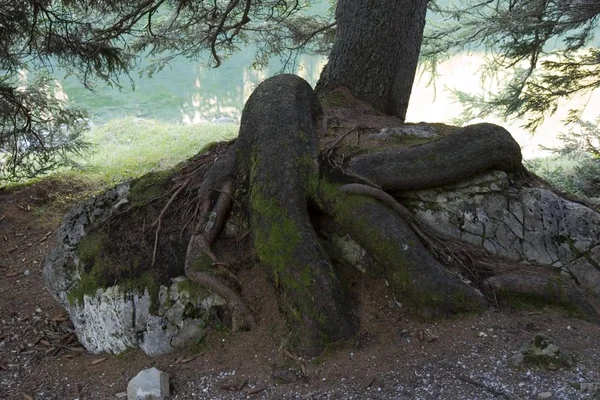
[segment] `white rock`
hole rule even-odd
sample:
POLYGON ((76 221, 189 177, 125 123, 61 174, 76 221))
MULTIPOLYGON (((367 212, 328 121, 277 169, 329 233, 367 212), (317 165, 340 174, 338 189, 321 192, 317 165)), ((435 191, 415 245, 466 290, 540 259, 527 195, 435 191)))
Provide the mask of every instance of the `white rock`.
POLYGON ((79 258, 76 247, 95 223, 110 217, 115 211, 114 205, 125 201, 129 193, 130 183, 117 186, 101 195, 78 204, 67 213, 57 235, 57 246, 44 261, 44 280, 49 290, 68 312, 80 342, 88 352, 96 354, 107 352, 118 354, 130 348, 139 348, 149 355, 154 356, 170 352, 176 347, 183 347, 203 335, 205 324, 214 314, 209 308, 222 306, 225 302, 206 290, 196 290, 192 293, 185 289, 191 286, 186 277, 175 277, 167 284, 160 286, 157 294, 146 289, 115 285, 107 288, 98 288, 95 293, 90 293, 69 301, 69 294, 80 283, 86 267, 79 258))
POLYGON ((595 265, 600 265, 600 213, 583 205, 565 199, 548 189, 511 186, 508 174, 498 171, 490 171, 447 187, 402 193, 403 203, 412 211, 418 219, 435 229, 452 237, 477 246, 483 246, 487 251, 517 262, 533 263, 551 266, 575 278, 585 290, 600 296, 600 273, 595 265))
POLYGON ((169 376, 165 373, 153 367, 153 368, 140 371, 128 384, 127 391, 127 400, 156 400, 165 399, 170 395, 169 376))

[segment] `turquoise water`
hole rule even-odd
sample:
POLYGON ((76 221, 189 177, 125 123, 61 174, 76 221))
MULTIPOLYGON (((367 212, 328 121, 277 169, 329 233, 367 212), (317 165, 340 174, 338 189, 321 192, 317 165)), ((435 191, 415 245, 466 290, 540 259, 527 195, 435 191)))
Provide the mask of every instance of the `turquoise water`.
MULTIPOLYGON (((123 89, 119 89, 100 85, 92 92, 86 89, 74 78, 61 79, 60 70, 56 75, 71 104, 89 109, 91 122, 101 124, 111 119, 131 116, 174 123, 238 122, 245 102, 257 85, 266 78, 281 71, 282 64, 276 59, 265 70, 256 70, 251 67, 254 57, 254 48, 246 48, 225 61, 216 69, 208 67, 202 62, 177 59, 162 71, 149 78, 145 76, 138 77, 136 70, 131 74, 135 82, 135 90, 129 85, 127 79, 123 79, 123 89)), ((483 91, 479 77, 486 64, 482 53, 457 54, 438 67, 438 75, 435 86, 428 86, 431 77, 423 75, 415 82, 407 115, 409 121, 443 122, 450 123, 462 113, 462 107, 450 94, 452 89, 475 93, 483 91)), ((521 145, 527 157, 541 155, 539 145, 552 147, 560 144, 556 137, 557 133, 566 131, 563 122, 569 108, 584 108, 583 119, 595 120, 600 104, 600 90, 590 95, 576 96, 562 103, 558 113, 548 117, 533 137, 522 128, 525 121, 516 119, 504 120, 486 117, 486 121, 500 124, 506 127, 521 145)), ((310 56, 300 56, 293 71, 314 85, 326 61, 324 57, 310 56)), ((497 82, 486 86, 486 90, 494 91, 498 86, 497 82)), ((323 2, 320 6, 326 10, 328 2, 323 2)))
MULTIPOLYGON (((254 54, 253 49, 247 48, 225 61, 218 69, 207 67, 201 62, 194 62, 183 59, 176 60, 151 78, 144 76, 138 77, 138 71, 131 72, 136 87, 131 86, 127 77, 123 77, 121 89, 104 85, 100 82, 93 92, 87 89, 74 77, 60 79, 60 72, 56 74, 64 92, 72 105, 87 108, 93 123, 103 123, 110 119, 133 116, 170 122, 193 123, 221 120, 238 121, 245 101, 255 87, 264 79, 281 71, 282 65, 278 60, 274 60, 267 69, 258 71, 251 67, 254 54)), ((314 84, 318 78, 324 59, 316 56, 301 56, 293 71, 314 84)))

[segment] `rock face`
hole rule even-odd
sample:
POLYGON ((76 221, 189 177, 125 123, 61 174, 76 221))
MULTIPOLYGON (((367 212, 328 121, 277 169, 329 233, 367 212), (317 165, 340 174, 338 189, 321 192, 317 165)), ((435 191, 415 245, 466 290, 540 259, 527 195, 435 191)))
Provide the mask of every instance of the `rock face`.
POLYGON ((498 171, 491 171, 452 186, 444 188, 401 193, 403 203, 414 212, 419 219, 437 230, 462 241, 485 248, 489 252, 514 261, 534 263, 553 267, 576 279, 581 286, 591 293, 600 296, 600 214, 586 206, 563 199, 550 190, 538 188, 517 188, 512 186, 506 173, 498 171))
POLYGON ((118 186, 97 197, 77 205, 65 216, 57 238, 57 246, 45 260, 43 273, 46 284, 51 293, 67 310, 74 324, 79 341, 91 353, 111 352, 119 353, 129 348, 138 347, 149 355, 159 355, 185 345, 203 336, 204 328, 216 309, 225 305, 222 299, 193 285, 184 277, 173 277, 168 284, 147 287, 142 283, 134 287, 125 284, 81 290, 86 281, 86 272, 77 247, 87 235, 92 226, 108 218, 129 202, 130 184, 126 183, 118 186))

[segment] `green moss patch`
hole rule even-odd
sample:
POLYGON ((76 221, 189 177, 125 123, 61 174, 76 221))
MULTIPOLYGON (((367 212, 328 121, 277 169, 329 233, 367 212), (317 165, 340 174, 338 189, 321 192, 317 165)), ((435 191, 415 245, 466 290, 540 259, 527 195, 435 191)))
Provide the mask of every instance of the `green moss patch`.
POLYGON ((368 219, 365 215, 361 215, 360 211, 374 204, 378 201, 367 196, 347 195, 340 193, 337 186, 322 179, 319 184, 319 198, 330 204, 326 208, 333 210, 335 220, 346 230, 352 234, 361 236, 354 237, 364 249, 377 259, 383 274, 393 294, 399 297, 410 308, 422 316, 431 317, 441 314, 439 310, 473 310, 475 305, 472 297, 459 286, 452 291, 444 290, 437 291, 425 289, 424 285, 420 283, 422 273, 417 261, 409 259, 405 256, 404 246, 416 246, 415 242, 398 243, 385 236, 385 232, 378 228, 376 221, 368 219))
POLYGON ((160 198, 165 192, 171 172, 169 171, 161 171, 157 172, 150 172, 132 183, 130 190, 129 201, 135 206, 143 206, 156 199, 160 198))
MULTIPOLYGON (((301 236, 297 229, 295 221, 289 216, 284 208, 278 205, 276 200, 264 198, 258 190, 253 190, 251 202, 253 216, 259 216, 264 221, 263 228, 256 228, 254 231, 254 241, 256 252, 261 261, 270 266, 278 273, 284 272, 287 266, 294 262, 296 249, 301 240, 301 236)), ((252 224, 256 226, 259 224, 252 224)))
POLYGON ((527 342, 512 356, 511 360, 514 366, 539 367, 554 370, 561 366, 569 368, 574 365, 575 359, 571 353, 562 349, 554 343, 553 339, 541 333, 537 333, 532 339, 527 342))

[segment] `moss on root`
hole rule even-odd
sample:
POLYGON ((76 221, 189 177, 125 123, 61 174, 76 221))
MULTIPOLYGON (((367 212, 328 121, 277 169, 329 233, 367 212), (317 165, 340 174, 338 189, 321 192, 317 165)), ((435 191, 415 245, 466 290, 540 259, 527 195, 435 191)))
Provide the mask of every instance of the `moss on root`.
POLYGON ((254 243, 257 254, 261 261, 273 268, 274 276, 277 286, 279 277, 286 270, 286 266, 290 265, 295 262, 295 255, 297 247, 301 241, 301 235, 297 228, 294 220, 289 216, 284 208, 278 205, 276 200, 272 199, 267 199, 261 195, 259 191, 255 187, 252 192, 251 205, 253 215, 259 215, 264 219, 265 223, 263 227, 259 227, 259 224, 254 224, 254 243))
POLYGON ((318 186, 319 198, 331 205, 326 208, 333 210, 333 217, 341 226, 361 236, 353 238, 359 241, 361 246, 374 256, 377 261, 381 264, 384 276, 394 295, 399 296, 400 300, 423 317, 432 317, 447 309, 468 311, 474 309, 473 298, 465 289, 458 287, 450 292, 439 292, 425 289, 419 280, 422 274, 415 260, 408 259, 405 253, 406 247, 412 247, 417 245, 416 239, 410 239, 403 243, 399 243, 387 237, 378 227, 375 222, 356 212, 374 204, 378 201, 366 196, 344 195, 338 190, 338 185, 321 180, 318 186))
POLYGON ((214 269, 213 265, 213 261, 208 254, 203 252, 198 257, 194 262, 192 265, 192 269, 193 269, 200 272, 209 272, 213 270, 214 269))
POLYGON ((310 299, 313 279, 311 268, 308 264, 300 268, 300 280, 288 271, 288 267, 297 263, 297 249, 301 242, 301 235, 297 228, 295 221, 289 216, 284 208, 278 205, 276 201, 272 199, 268 200, 264 198, 254 190, 252 196, 252 206, 253 214, 259 213, 266 223, 264 229, 258 228, 258 224, 255 224, 254 237, 254 245, 258 256, 262 263, 269 267, 276 287, 285 287, 284 295, 290 290, 296 293, 295 299, 281 299, 288 305, 286 314, 288 318, 298 323, 302 321, 304 314, 322 323, 324 318, 308 301, 298 304, 303 299, 310 299), (291 306, 296 303, 301 309, 291 306))
MULTIPOLYGON (((302 256, 300 247, 303 243, 303 236, 296 222, 289 214, 285 207, 279 204, 277 200, 263 195, 259 184, 255 184, 252 189, 251 198, 252 221, 255 250, 259 259, 267 268, 281 297, 280 302, 286 305, 284 311, 289 322, 298 325, 303 325, 307 317, 322 325, 326 324, 326 317, 314 302, 314 290, 320 290, 314 287, 315 278, 312 264, 298 265, 302 256)), ((315 166, 315 162, 311 157, 299 161, 299 165, 306 166, 305 170, 311 171, 315 166)), ((314 183, 308 178, 307 190, 311 190, 314 183)), ((321 340, 327 341, 325 333, 321 332, 321 340)))

